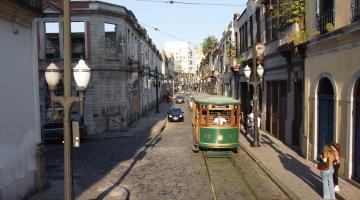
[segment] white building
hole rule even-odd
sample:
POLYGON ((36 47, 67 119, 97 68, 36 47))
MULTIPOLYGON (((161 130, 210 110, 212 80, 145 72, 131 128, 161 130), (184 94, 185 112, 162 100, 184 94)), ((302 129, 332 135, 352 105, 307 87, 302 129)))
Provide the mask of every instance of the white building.
POLYGON ((14 4, 13 1, 0 0, 0 61, 0 67, 2 71, 0 74, 0 88, 1 98, 0 113, 2 113, 0 119, 0 199, 9 200, 26 199, 41 186, 43 180, 40 175, 41 157, 37 148, 41 141, 39 99, 37 49, 35 26, 32 19, 37 15, 41 15, 38 11, 40 6, 36 1, 18 1, 14 4))
POLYGON ((169 42, 165 42, 165 52, 173 55, 175 64, 175 70, 176 72, 189 73, 195 73, 193 72, 197 70, 194 70, 192 56, 192 52, 189 46, 189 43, 184 41, 167 41, 169 42))

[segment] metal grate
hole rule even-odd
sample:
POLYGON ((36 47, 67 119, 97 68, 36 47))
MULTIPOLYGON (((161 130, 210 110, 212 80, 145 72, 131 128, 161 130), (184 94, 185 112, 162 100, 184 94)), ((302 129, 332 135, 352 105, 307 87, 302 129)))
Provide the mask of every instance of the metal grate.
POLYGON ((10 0, 14 2, 25 6, 36 11, 41 11, 42 1, 40 0, 10 0))
POLYGON ((327 26, 331 25, 332 27, 334 24, 334 11, 331 9, 324 11, 320 13, 317 17, 318 32, 319 30, 321 34, 328 32, 328 30, 327 26))
POLYGON ((354 0, 353 5, 352 13, 353 19, 353 21, 356 21, 360 19, 360 0, 354 0))

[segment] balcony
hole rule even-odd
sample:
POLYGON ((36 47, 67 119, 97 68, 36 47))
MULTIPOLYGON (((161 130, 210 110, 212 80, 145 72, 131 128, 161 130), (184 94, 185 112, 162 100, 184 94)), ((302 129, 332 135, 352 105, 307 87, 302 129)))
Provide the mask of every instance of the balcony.
POLYGON ((360 0, 354 0, 353 5, 352 13, 353 21, 354 22, 359 20, 360 18, 360 0))
POLYGON ((17 4, 22 5, 32 10, 39 12, 41 11, 42 4, 41 2, 43 1, 35 0, 11 0, 15 3, 19 3, 17 4))
POLYGON ((333 29, 334 25, 334 11, 331 9, 324 11, 320 13, 317 17, 317 25, 318 31, 322 34, 332 31, 332 30, 329 29, 333 29))

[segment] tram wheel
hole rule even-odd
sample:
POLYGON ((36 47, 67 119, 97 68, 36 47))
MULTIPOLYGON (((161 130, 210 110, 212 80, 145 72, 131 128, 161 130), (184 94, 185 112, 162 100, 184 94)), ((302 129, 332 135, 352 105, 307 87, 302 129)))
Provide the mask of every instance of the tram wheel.
POLYGON ((193 145, 192 150, 194 153, 198 153, 199 151, 199 146, 197 145, 193 145))

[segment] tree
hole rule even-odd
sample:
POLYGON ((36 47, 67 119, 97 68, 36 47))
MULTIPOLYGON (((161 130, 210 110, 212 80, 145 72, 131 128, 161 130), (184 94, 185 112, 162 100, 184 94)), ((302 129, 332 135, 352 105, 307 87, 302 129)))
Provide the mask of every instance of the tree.
POLYGON ((204 39, 202 44, 200 45, 202 45, 202 49, 203 55, 207 55, 213 48, 217 43, 219 41, 214 37, 216 36, 208 36, 208 37, 204 39))
POLYGON ((226 44, 226 58, 229 60, 230 66, 235 67, 239 67, 243 64, 244 60, 244 59, 243 55, 236 55, 236 46, 235 42, 231 41, 228 41, 226 44))

